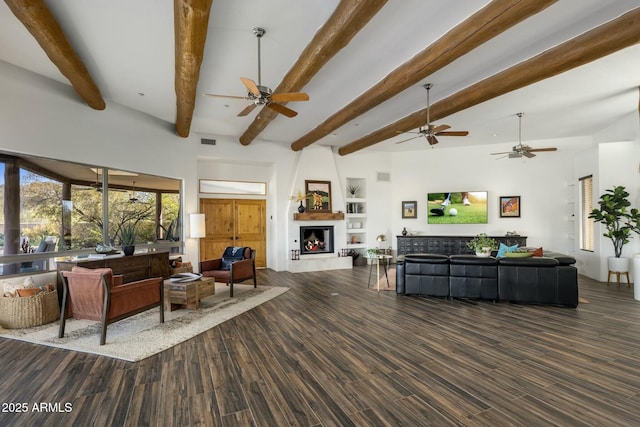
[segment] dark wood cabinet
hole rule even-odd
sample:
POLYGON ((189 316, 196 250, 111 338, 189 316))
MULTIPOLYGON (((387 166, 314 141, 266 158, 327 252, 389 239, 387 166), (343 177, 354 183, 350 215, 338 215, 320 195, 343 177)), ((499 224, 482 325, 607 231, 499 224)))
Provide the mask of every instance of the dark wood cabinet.
MULTIPOLYGON (((397 255, 401 255, 421 253, 430 253, 447 255, 470 254, 475 253, 467 247, 467 243, 475 236, 430 236, 422 235, 420 236, 397 236, 397 255)), ((517 244, 519 246, 526 246, 526 236, 489 236, 499 242, 509 246, 517 244)))
POLYGON ((153 277, 161 277, 165 279, 169 276, 169 252, 153 252, 151 253, 101 259, 82 259, 74 261, 63 261, 57 262, 57 271, 69 271, 75 266, 79 266, 87 268, 111 268, 114 275, 123 275, 123 283, 127 283, 153 277))

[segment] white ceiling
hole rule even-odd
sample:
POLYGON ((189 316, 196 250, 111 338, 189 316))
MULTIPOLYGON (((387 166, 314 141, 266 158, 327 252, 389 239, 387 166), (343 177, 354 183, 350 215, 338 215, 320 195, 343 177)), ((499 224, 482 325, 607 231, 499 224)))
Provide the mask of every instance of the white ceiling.
MULTIPOLYGON (((338 0, 213 0, 191 132, 213 137, 229 136, 236 141, 254 119, 259 109, 246 117, 235 117, 249 103, 245 100, 205 97, 203 93, 246 95, 240 76, 257 80, 257 40, 251 30, 259 25, 267 30, 262 40, 262 85, 275 88, 338 4, 338 0)), ((176 102, 174 87, 174 27, 172 2, 152 0, 113 0, 106 2, 79 0, 45 1, 91 74, 108 104, 117 103, 175 124, 176 102)), ((517 141, 518 131, 517 112, 523 112, 523 140, 541 140, 590 135, 638 109, 638 87, 640 83, 640 45, 636 45, 600 60, 508 94, 437 121, 451 125, 452 130, 469 130, 469 137, 441 137, 437 148, 517 141)), ((489 2, 480 0, 392 0, 303 88, 311 100, 287 104, 299 113, 296 118, 276 117, 252 144, 259 144, 261 139, 290 145, 430 44, 489 2)), ((540 13, 520 23, 316 143, 342 146, 427 106, 423 83, 432 83, 431 104, 469 86, 640 6, 639 0, 560 0, 540 13)), ((64 83, 69 84, 24 27, 2 1, 0 11, 0 60, 64 83)), ((367 150, 423 150, 427 143, 421 138, 401 144, 394 144, 408 135, 401 135, 367 150)))

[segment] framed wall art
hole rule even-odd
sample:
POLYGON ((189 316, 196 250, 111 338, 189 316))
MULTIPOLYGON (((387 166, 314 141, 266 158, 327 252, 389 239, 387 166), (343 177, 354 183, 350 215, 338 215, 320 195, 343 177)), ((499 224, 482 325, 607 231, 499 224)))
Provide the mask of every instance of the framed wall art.
POLYGON ((308 212, 332 212, 331 207, 331 181, 325 181, 305 180, 305 194, 307 194, 307 202, 306 204, 308 212))
POLYGON ((402 218, 417 218, 417 201, 402 201, 402 218))
POLYGON ((521 213, 521 200, 520 196, 501 196, 499 199, 499 209, 501 218, 516 218, 520 217, 521 213))

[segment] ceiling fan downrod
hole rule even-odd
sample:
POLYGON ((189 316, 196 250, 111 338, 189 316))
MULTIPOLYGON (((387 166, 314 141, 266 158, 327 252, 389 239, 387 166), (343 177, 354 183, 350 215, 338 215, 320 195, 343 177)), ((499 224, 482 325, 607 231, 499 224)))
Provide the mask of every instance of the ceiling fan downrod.
POLYGON ((258 41, 258 85, 260 88, 261 84, 261 38, 265 33, 266 32, 264 28, 258 27, 254 27, 253 30, 254 35, 257 37, 258 41))

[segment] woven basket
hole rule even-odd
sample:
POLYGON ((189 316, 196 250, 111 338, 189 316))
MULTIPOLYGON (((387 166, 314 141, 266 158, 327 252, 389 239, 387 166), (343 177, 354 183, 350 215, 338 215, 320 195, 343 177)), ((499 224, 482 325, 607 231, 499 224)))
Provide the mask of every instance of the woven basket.
POLYGON ((53 322, 59 318, 59 310, 58 295, 56 290, 49 292, 44 292, 28 297, 2 297, 0 300, 0 325, 5 328, 10 329, 25 328, 37 326, 53 322))

